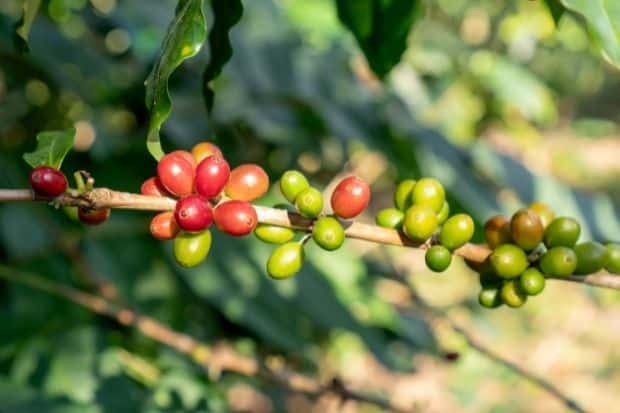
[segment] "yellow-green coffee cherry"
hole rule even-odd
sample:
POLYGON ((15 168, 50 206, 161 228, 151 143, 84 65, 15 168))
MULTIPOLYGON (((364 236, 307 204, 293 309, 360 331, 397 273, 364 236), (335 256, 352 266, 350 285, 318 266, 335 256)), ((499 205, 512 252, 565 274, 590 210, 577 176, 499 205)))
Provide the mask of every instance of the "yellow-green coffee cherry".
POLYGON ((580 275, 584 275, 597 272, 604 268, 607 260, 607 249, 601 244, 597 242, 590 242, 578 243, 573 249, 577 257, 577 266, 575 270, 575 274, 580 275))
POLYGON ((410 239, 416 242, 424 242, 432 236, 437 227, 437 217, 435 212, 428 207, 421 205, 412 205, 407 211, 403 223, 403 231, 410 239))
POLYGON ((544 228, 545 228, 551 223, 555 216, 555 214, 551 207, 544 203, 540 202, 534 202, 528 206, 528 209, 537 214, 544 228))
POLYGON ((606 262, 605 268, 611 273, 616 274, 620 274, 620 244, 615 244, 611 243, 606 246, 607 251, 606 262))
POLYGON ((300 171, 294 170, 287 170, 282 176, 280 180, 280 189, 283 195, 289 202, 294 203, 298 195, 303 191, 309 188, 310 185, 306 177, 300 171))
POLYGON ((478 297, 478 301, 482 307, 491 309, 496 308, 502 305, 502 300, 500 294, 500 289, 496 286, 483 287, 480 292, 478 297))
POLYGON ((378 212, 375 218, 376 223, 380 226, 386 228, 397 229, 401 229, 405 214, 400 210, 396 208, 387 208, 378 212))
POLYGON ((506 279, 516 278, 526 270, 529 264, 525 252, 517 246, 512 244, 504 244, 495 249, 491 255, 490 258, 491 265, 495 273, 500 277, 506 279))
POLYGON ((558 217, 553 220, 545 230, 544 235, 544 242, 547 248, 551 248, 560 246, 567 247, 573 247, 579 239, 580 231, 580 225, 575 219, 568 217, 558 217))
POLYGON ((565 277, 571 275, 575 271, 577 264, 577 257, 575 253, 571 248, 561 246, 549 249, 540 259, 540 269, 545 275, 550 276, 565 277))
POLYGON ((313 224, 312 233, 313 240, 322 248, 329 251, 335 250, 341 247, 345 239, 345 233, 343 228, 339 221, 333 217, 321 217, 313 224))
POLYGON ((267 262, 267 272, 270 277, 276 279, 286 279, 296 274, 301 268, 303 264, 305 256, 302 243, 296 242, 290 242, 277 247, 272 253, 267 262))
POLYGON ((533 267, 530 267, 520 276, 519 281, 520 286, 522 291, 531 296, 540 294, 543 290, 545 286, 545 279, 542 273, 537 269, 533 267))
POLYGON ((315 218, 322 212, 323 208, 323 197, 320 191, 315 188, 309 187, 298 194, 295 200, 295 205, 299 212, 304 216, 311 218, 315 218))
POLYGON ((443 246, 439 245, 434 245, 427 250, 425 256, 425 261, 428 268, 435 272, 442 272, 446 270, 450 265, 452 258, 451 252, 443 246))
POLYGON ((521 209, 514 214, 511 220, 510 225, 511 237, 515 243, 526 251, 530 251, 534 249, 542 242, 544 233, 544 228, 539 216, 535 213, 527 209, 521 209))
POLYGON ((209 229, 201 232, 195 233, 181 231, 175 238, 173 248, 176 261, 182 266, 187 268, 196 266, 206 259, 211 248, 212 238, 209 229))
POLYGON ((254 231, 257 238, 264 242, 274 244, 282 244, 288 242, 293 239, 295 235, 295 231, 289 228, 266 224, 258 224, 254 231))
POLYGON ((460 213, 462 214, 457 214, 447 219, 440 231, 439 238, 441 244, 450 250, 455 250, 470 241, 474 233, 474 221, 469 215, 460 213))
POLYGON ((445 199, 445 191, 441 183, 437 180, 433 178, 422 178, 416 183, 412 193, 412 200, 414 205, 423 205, 428 207, 436 213, 440 212, 443 206, 445 199))
POLYGON ((437 215, 438 219, 438 224, 441 225, 448 219, 450 212, 450 207, 448 202, 444 200, 444 202, 441 209, 437 215))
POLYGON ((522 290, 518 280, 510 280, 505 282, 501 289, 500 293, 502 301, 507 305, 512 308, 516 308, 520 307, 526 303, 527 299, 527 294, 522 290))
POLYGON ((400 182, 397 186, 394 195, 394 204, 396 208, 404 212, 412 205, 412 191, 416 184, 416 181, 412 179, 407 179, 400 182))

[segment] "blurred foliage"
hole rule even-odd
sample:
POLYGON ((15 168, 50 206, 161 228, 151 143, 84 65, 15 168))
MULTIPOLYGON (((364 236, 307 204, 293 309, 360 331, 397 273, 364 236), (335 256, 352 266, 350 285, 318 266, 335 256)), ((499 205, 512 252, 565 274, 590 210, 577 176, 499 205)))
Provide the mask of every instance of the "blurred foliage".
MULTIPOLYGON (((454 211, 468 211, 479 224, 492 213, 510 211, 537 198, 552 204, 559 214, 573 215, 584 222, 584 238, 617 239, 620 232, 618 168, 618 94, 620 83, 617 69, 603 64, 571 2, 559 21, 542 2, 522 1, 509 2, 452 0, 427 1, 411 32, 406 31, 414 15, 376 6, 418 3, 367 1, 395 22, 376 20, 364 23, 349 2, 290 0, 246 0, 239 24, 231 16, 220 32, 229 35, 233 53, 220 76, 212 80, 228 51, 211 48, 227 43, 211 31, 209 41, 198 51, 208 29, 218 28, 217 16, 205 2, 203 21, 196 1, 187 17, 174 1, 44 0, 30 32, 30 55, 20 54, 13 44, 13 30, 22 13, 21 1, 0 1, 0 187, 26 187, 28 168, 20 156, 34 149, 37 132, 76 127, 76 145, 62 167, 68 173, 82 168, 91 172, 99 185, 135 192, 144 179, 154 174, 155 163, 145 150, 145 137, 167 117, 166 100, 169 87, 173 109, 160 131, 164 149, 184 148, 208 138, 220 145, 232 165, 254 161, 264 166, 274 181, 288 167, 303 169, 317 185, 324 185, 345 166, 368 172, 378 168, 372 211, 387 205, 394 181, 409 176, 434 175, 446 185, 454 211), (575 142, 587 139, 587 150, 601 144, 611 166, 599 171, 604 155, 590 160, 575 142), (160 117, 151 118, 143 99, 156 88, 159 108, 160 117), (207 114, 202 94, 207 82, 216 94, 212 112, 207 114), (170 23, 193 16, 193 31, 179 34, 170 23), (403 56, 381 85, 369 69, 384 74, 403 56), (368 57, 368 66, 358 52, 356 41, 368 57), (556 149, 554 133, 561 135, 561 151, 556 149), (155 74, 145 89, 144 82, 155 67, 155 74), (375 154, 382 162, 362 161, 375 154)), ((309 248, 309 263, 297 278, 277 283, 265 277, 264 264, 270 248, 251 238, 236 241, 216 233, 210 260, 194 270, 181 270, 171 260, 170 246, 147 236, 148 216, 115 210, 108 225, 86 229, 49 207, 13 204, 0 206, 0 260, 16 270, 36 272, 56 281, 82 286, 84 268, 116 286, 123 301, 181 331, 210 343, 224 337, 249 354, 282 353, 303 372, 326 375, 335 371, 354 381, 370 376, 367 358, 374 360, 378 387, 393 380, 424 374, 427 363, 454 375, 441 391, 467 411, 534 411, 535 400, 485 399, 475 389, 490 376, 512 388, 515 379, 470 355, 452 371, 436 357, 446 348, 462 348, 416 314, 403 315, 391 304, 395 287, 382 277, 386 264, 378 251, 351 241, 336 254, 309 248)), ((269 383, 227 375, 217 383, 179 355, 114 322, 85 312, 71 304, 16 285, 0 285, 0 412, 230 412, 230 395, 240 382, 269 396, 276 411, 287 411, 286 397, 269 383)), ((547 312, 535 299, 520 315, 505 309, 491 315, 473 306, 475 282, 459 261, 446 276, 436 277, 406 261, 416 285, 438 304, 452 309, 498 341, 531 342, 528 331, 542 322, 535 311, 547 312)), ((592 316, 606 304, 618 304, 617 296, 579 290, 569 296, 592 316)), ((591 369, 609 362, 608 383, 619 384, 618 357, 609 356, 591 369)), ((572 314, 560 290, 549 299, 559 311, 549 317, 572 314)), ((268 206, 283 199, 275 191, 261 201, 268 206)), ((592 339, 601 343, 618 338, 602 326, 609 336, 592 339)), ((616 52, 600 43, 612 61, 616 52)), ((451 404, 436 411, 456 411, 451 404)), ((396 261, 400 252, 388 251, 396 261)))

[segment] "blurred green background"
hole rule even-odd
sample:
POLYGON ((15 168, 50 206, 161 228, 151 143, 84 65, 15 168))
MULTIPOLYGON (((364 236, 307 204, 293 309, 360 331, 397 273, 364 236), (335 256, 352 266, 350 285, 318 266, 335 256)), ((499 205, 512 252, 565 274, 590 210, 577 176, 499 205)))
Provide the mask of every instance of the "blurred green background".
MULTIPOLYGON (((354 171, 372 182, 373 200, 365 220, 390 203, 395 181, 406 177, 435 176, 444 183, 454 212, 467 211, 479 224, 495 212, 508 212, 535 199, 547 202, 561 215, 575 215, 583 224, 583 239, 620 240, 620 72, 602 59, 577 15, 565 13, 557 24, 546 5, 538 1, 446 0, 428 1, 407 38, 407 47, 399 64, 381 81, 371 72, 351 33, 341 24, 332 0, 245 0, 243 18, 231 32, 233 57, 213 84, 216 104, 208 116, 201 93, 203 69, 210 58, 208 47, 182 65, 169 80, 174 110, 161 130, 164 149, 187 148, 204 139, 217 142, 232 165, 253 161, 265 167, 274 182, 284 170, 297 167, 325 188, 342 171, 354 171)), ((520 310, 482 310, 476 303, 478 281, 460 261, 444 275, 430 274, 418 253, 351 241, 339 252, 329 253, 310 247, 306 266, 295 279, 275 283, 265 276, 264 265, 271 248, 250 237, 240 240, 216 234, 209 260, 194 270, 181 270, 172 260, 169 246, 148 235, 149 214, 114 211, 109 224, 88 229, 44 205, 6 204, 0 206, 0 261, 15 270, 33 272, 60 282, 84 288, 84 272, 113 283, 121 300, 183 332, 209 343, 225 337, 247 354, 283 353, 300 371, 322 377, 339 375, 354 387, 390 396, 397 404, 430 412, 565 412, 556 400, 473 350, 442 322, 427 320, 420 311, 401 311, 408 289, 386 277, 393 262, 407 274, 415 291, 501 352, 557 384, 590 411, 606 411, 620 403, 620 294, 556 281, 520 310), (457 362, 444 360, 444 352, 460 352, 457 362)), ((76 126, 78 141, 62 168, 67 172, 85 168, 95 176, 97 185, 136 193, 142 181, 154 173, 155 163, 145 150, 148 116, 144 103, 145 83, 175 9, 175 1, 45 0, 31 30, 29 55, 19 54, 12 42, 13 26, 22 13, 20 0, 0 1, 0 188, 26 188, 29 169, 20 156, 33 148, 38 131, 76 126)), ((213 381, 187 359, 129 329, 59 299, 0 280, 0 413, 61 412, 373 412, 373 407, 294 396, 268 382, 231 375, 213 381)), ((275 189, 259 203, 270 205, 282 199, 275 189)))

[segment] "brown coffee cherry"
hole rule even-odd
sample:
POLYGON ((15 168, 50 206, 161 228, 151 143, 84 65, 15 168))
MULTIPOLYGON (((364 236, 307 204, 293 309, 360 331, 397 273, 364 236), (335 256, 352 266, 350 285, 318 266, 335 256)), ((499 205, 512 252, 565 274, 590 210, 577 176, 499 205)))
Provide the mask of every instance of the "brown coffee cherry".
POLYGON ((510 233, 510 223, 508 219, 501 215, 496 215, 491 218, 485 223, 484 230, 485 238, 488 245, 491 249, 494 249, 501 245, 511 243, 512 241, 510 233))
POLYGON ((544 228, 540 219, 537 214, 527 209, 521 209, 514 214, 510 223, 510 228, 511 236, 514 242, 515 243, 526 251, 530 251, 534 249, 542 242, 544 234, 544 228))

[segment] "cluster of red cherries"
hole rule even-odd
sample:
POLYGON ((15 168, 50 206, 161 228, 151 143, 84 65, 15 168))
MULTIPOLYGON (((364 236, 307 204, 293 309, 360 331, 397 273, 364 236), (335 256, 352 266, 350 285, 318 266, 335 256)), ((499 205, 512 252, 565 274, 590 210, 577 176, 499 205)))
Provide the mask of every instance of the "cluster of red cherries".
POLYGON ((175 257, 180 265, 187 267, 196 266, 206 258, 211 246, 211 235, 209 228, 213 222, 219 230, 231 236, 242 236, 250 234, 256 226, 258 221, 256 212, 251 202, 263 196, 269 188, 269 177, 260 166, 253 164, 244 164, 232 169, 217 146, 209 142, 202 142, 193 147, 191 152, 179 150, 167 154, 159 160, 157 167, 157 175, 146 180, 140 188, 143 195, 178 198, 174 211, 158 213, 151 221, 150 233, 159 240, 175 240, 174 249, 175 257))

